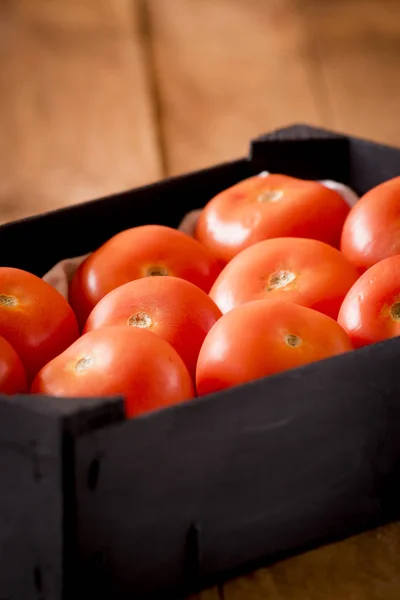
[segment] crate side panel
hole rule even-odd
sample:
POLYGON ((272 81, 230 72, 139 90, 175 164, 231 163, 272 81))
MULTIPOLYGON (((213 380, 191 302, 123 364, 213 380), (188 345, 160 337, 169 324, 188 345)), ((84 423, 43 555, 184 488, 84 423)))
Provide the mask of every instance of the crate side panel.
POLYGON ((250 153, 252 167, 254 172, 265 170, 275 173, 281 173, 301 178, 314 180, 331 179, 347 184, 349 180, 349 142, 346 136, 322 129, 299 124, 277 130, 261 136, 251 142, 250 153))
POLYGON ((55 600, 61 600, 63 581, 63 510, 61 429, 54 420, 42 414, 29 411, 23 406, 0 397, 0 598, 11 598, 17 600, 38 600, 38 598, 51 598, 55 600))
POLYGON ((326 542, 398 516, 399 492, 397 488, 400 452, 400 383, 397 376, 399 339, 382 344, 204 399, 81 438, 77 443, 77 489, 79 508, 77 517, 81 568, 99 558, 99 568, 91 571, 92 582, 102 576, 102 584, 114 598, 126 599, 134 592, 144 597, 173 588, 198 583, 261 558, 272 560, 282 553, 326 542), (88 486, 88 475, 96 462, 97 466, 97 484, 88 486))
POLYGON ((254 141, 273 140, 285 141, 310 140, 343 138, 344 134, 318 127, 308 125, 305 123, 296 123, 291 125, 270 131, 257 137, 254 141))
POLYGON ((42 396, 16 396, 0 396, 0 598, 20 600, 40 599, 65 600, 67 591, 75 584, 69 581, 75 567, 77 554, 73 442, 75 437, 120 421, 124 418, 122 398, 53 398, 42 396))
POLYGON ((400 149, 387 146, 355 138, 350 138, 350 184, 360 196, 373 187, 389 179, 396 177, 400 175, 400 149))
POLYGON ((194 173, 170 179, 148 186, 105 198, 63 209, 0 227, 0 242, 2 249, 2 266, 19 267, 41 276, 61 259, 81 255, 94 250, 113 235, 127 228, 144 224, 155 223, 176 227, 184 215, 189 211, 203 206, 218 192, 249 176, 251 172, 248 161, 243 159, 194 173))

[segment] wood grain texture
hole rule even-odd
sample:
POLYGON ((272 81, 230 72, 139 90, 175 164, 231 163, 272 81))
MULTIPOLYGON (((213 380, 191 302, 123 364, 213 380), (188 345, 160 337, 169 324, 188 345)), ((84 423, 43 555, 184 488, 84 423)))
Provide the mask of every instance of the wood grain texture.
POLYGON ((152 105, 141 40, 142 34, 138 3, 130 0, 0 0, 0 221, 6 221, 114 192, 159 178, 161 173, 152 105))
POLYGON ((204 590, 198 594, 190 596, 187 600, 224 600, 223 597, 222 587, 212 587, 214 588, 204 590))
POLYGON ((272 128, 299 120, 318 125, 329 120, 319 88, 310 79, 310 65, 313 61, 303 23, 292 0, 191 0, 149 0, 148 5, 150 16, 154 65, 158 83, 161 129, 165 142, 166 162, 169 173, 178 173, 243 155, 247 150, 249 139, 272 128))
POLYGON ((389 526, 348 539, 298 556, 225 584, 223 591, 223 600, 398 600, 400 596, 400 524, 394 524, 389 526))
POLYGON ((329 124, 338 130, 394 145, 400 145, 400 122, 397 117, 400 93, 400 3, 396 0, 297 0, 297 5, 315 60, 312 81, 324 91, 326 106, 329 113, 329 124))

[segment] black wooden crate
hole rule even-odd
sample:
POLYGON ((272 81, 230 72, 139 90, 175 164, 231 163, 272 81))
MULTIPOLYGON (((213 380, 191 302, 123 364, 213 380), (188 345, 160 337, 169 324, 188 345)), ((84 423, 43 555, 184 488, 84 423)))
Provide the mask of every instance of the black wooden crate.
MULTIPOLYGON (((37 397, 0 397, 0 600, 47 600, 169 598, 255 566, 394 520, 400 516, 400 380, 399 374, 400 340, 395 339, 132 420, 124 422, 122 399, 52 399, 37 397)), ((23 268, 42 276, 57 260, 91 251, 122 228, 156 222, 176 227, 185 212, 204 205, 214 194, 263 169, 313 179, 332 178, 350 185, 360 194, 379 183, 400 174, 400 150, 305 126, 293 126, 253 140, 249 157, 121 194, 0 227, 1 264, 23 268)))

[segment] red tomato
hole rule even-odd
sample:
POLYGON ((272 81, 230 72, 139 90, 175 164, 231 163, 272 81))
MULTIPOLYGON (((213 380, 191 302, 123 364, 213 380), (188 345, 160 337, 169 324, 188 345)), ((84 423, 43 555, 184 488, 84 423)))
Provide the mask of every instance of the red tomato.
POLYGON ((7 340, 0 336, 0 393, 5 394, 15 394, 27 392, 27 384, 25 371, 21 361, 13 347, 11 346, 7 340))
POLYGON ((342 251, 353 264, 364 270, 386 258, 400 253, 400 177, 396 177, 372 189, 361 198, 351 210, 345 222, 342 233, 341 246, 342 251))
POLYGON ((79 334, 77 322, 71 307, 60 293, 46 282, 32 274, 22 270, 4 267, 0 267, 0 334, 12 345, 24 364, 29 382, 33 378, 42 366, 61 352, 75 340, 79 334))
POLYGON ((400 335, 400 255, 396 255, 380 262, 368 269, 351 288, 346 296, 339 312, 338 321, 343 328, 347 331, 355 347, 359 347, 382 340, 400 335))
POLYGON ((224 313, 246 302, 269 297, 302 305, 319 311, 336 318, 344 297, 358 277, 357 269, 336 249, 320 241, 298 238, 278 238, 260 242, 245 250, 231 261, 223 270, 210 291, 210 296, 224 313))
POLYGON ((85 260, 75 274, 70 289, 70 300, 81 326, 83 326, 89 314, 94 307, 107 293, 123 284, 133 280, 145 277, 170 275, 188 280, 208 293, 221 268, 219 261, 204 247, 198 242, 184 233, 168 227, 153 225, 147 225, 130 229, 122 232, 113 237, 85 260))
POLYGON ((194 393, 192 380, 182 360, 173 348, 164 340, 144 330, 122 326, 115 326, 89 332, 80 338, 60 355, 47 364, 38 374, 32 385, 31 393, 39 393, 59 397, 94 397, 123 395, 125 399, 125 411, 128 418, 133 417, 139 414, 185 401, 193 397, 194 393))
POLYGON ((200 351, 196 373, 197 393, 202 395, 234 386, 348 351, 352 349, 350 339, 341 327, 331 318, 314 310, 293 304, 270 300, 261 300, 248 303, 237 308, 222 317, 209 332, 200 351))
POLYGON ((209 202, 201 213, 196 230, 196 238, 211 250, 214 255, 227 262, 247 247, 266 239, 280 237, 297 237, 317 239, 338 247, 343 224, 350 209, 341 195, 317 182, 302 180, 282 175, 270 175, 266 177, 258 176, 247 179, 220 193, 209 202))
POLYGON ((127 283, 110 292, 95 306, 88 319, 84 332, 110 325, 123 325, 144 328, 162 337, 172 345, 184 361, 190 373, 194 378, 197 359, 200 348, 208 331, 221 316, 221 312, 208 295, 199 288, 184 279, 168 277, 145 278, 127 283))

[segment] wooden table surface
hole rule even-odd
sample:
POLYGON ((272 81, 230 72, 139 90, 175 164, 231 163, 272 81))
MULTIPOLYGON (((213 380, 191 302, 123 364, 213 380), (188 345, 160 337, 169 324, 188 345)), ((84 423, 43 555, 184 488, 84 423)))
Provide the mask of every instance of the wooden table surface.
MULTIPOLYGON (((245 154, 250 137, 294 122, 306 122, 400 145, 400 121, 398 114, 400 95, 400 2, 391 0, 0 0, 0 223, 128 188, 245 154)), ((400 527, 393 525, 280 563, 200 594, 201 600, 334 600, 398 600, 400 596, 400 527)))

